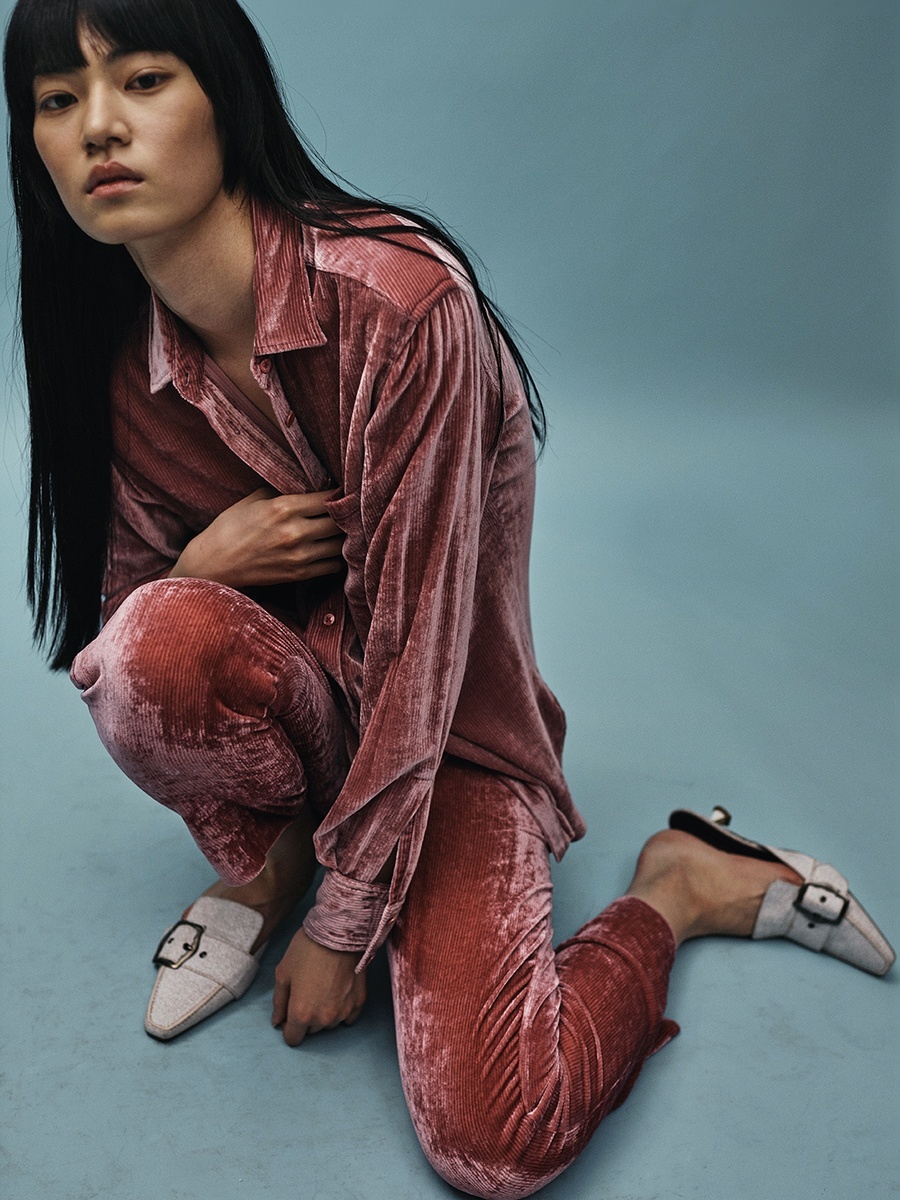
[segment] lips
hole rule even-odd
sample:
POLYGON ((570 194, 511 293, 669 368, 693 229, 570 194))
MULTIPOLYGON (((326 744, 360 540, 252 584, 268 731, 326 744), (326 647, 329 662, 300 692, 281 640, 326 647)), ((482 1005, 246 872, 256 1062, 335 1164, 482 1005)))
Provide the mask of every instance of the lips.
POLYGON ((90 172, 87 183, 86 190, 89 194, 98 186, 116 181, 142 181, 143 177, 116 161, 95 166, 90 172))

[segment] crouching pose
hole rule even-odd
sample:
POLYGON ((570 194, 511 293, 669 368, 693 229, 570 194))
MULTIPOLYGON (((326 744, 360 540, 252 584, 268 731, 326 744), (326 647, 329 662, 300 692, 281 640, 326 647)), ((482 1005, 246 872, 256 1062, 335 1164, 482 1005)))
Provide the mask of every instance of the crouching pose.
POLYGON ((276 970, 272 1020, 289 1044, 359 1017, 370 958, 387 943, 404 1091, 425 1155, 448 1182, 479 1197, 526 1197, 571 1164, 604 1116, 624 1100, 646 1060, 678 1031, 664 1016, 667 982, 678 943, 705 934, 789 938, 882 975, 894 961, 890 948, 832 867, 729 834, 722 809, 710 820, 682 810, 643 847, 630 890, 553 951, 549 862, 585 831, 560 770, 565 718, 534 664, 526 586, 540 403, 520 352, 453 238, 430 218, 349 194, 319 168, 291 128, 260 39, 236 0, 18 0, 8 29, 5 64, 22 275, 22 322, 32 419, 30 586, 38 636, 49 642, 54 667, 69 667, 109 752, 132 781, 179 814, 220 878, 161 938, 146 1030, 172 1039, 247 990, 267 941, 324 866, 315 902, 276 970))

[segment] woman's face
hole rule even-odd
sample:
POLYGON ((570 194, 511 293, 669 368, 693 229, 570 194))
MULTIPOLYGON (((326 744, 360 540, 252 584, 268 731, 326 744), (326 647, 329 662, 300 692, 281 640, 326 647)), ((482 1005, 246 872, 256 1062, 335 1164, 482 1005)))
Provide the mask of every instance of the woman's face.
POLYGON ((85 233, 103 243, 139 246, 184 230, 199 219, 222 194, 222 153, 211 104, 188 65, 171 53, 143 52, 124 54, 82 32, 79 39, 88 66, 58 75, 39 75, 34 82, 35 109, 34 132, 36 147, 70 216, 85 233), (117 166, 132 178, 113 182, 117 166))

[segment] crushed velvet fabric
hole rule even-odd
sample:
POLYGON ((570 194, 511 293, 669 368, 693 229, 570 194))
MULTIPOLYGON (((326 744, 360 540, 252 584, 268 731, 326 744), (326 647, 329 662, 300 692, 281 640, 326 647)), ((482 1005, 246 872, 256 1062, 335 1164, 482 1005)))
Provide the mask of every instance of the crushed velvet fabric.
POLYGON ((311 230, 285 213, 254 203, 256 333, 251 370, 271 401, 279 426, 271 426, 205 354, 196 337, 154 296, 119 357, 112 380, 114 516, 101 631, 71 669, 107 748, 138 786, 180 813, 212 864, 232 883, 253 879, 281 830, 307 804, 317 817, 316 851, 327 872, 305 926, 325 946, 362 952, 361 966, 388 939, 403 1086, 427 1158, 448 1182, 480 1197, 521 1197, 539 1189, 575 1159, 604 1115, 623 1100, 644 1063, 678 1028, 662 1017, 675 940, 663 917, 637 898, 618 901, 553 952, 549 860, 585 831, 561 772, 564 715, 535 666, 528 611, 528 560, 534 489, 534 450, 525 398, 509 355, 505 355, 503 400, 489 338, 460 271, 403 249, 311 230), (284 493, 335 489, 327 508, 344 532, 345 575, 330 582, 239 592, 210 581, 165 578, 186 544, 224 509, 265 483, 284 493), (390 885, 375 879, 396 850, 390 885))
MULTIPOLYGON (((646 1059, 678 1031, 663 1015, 675 944, 669 925, 654 909, 636 898, 619 899, 553 952, 549 858, 546 836, 518 792, 522 783, 446 754, 435 776, 427 828, 405 905, 387 938, 402 1079, 413 1122, 425 1154, 445 1180, 476 1197, 527 1197, 561 1172, 579 1154, 603 1117, 625 1099, 646 1059)), ((149 583, 135 590, 76 662, 72 674, 113 757, 140 786, 183 816, 202 847, 226 878, 238 878, 260 865, 273 836, 307 803, 325 820, 327 803, 339 794, 348 759, 333 689, 295 631, 244 595, 207 580, 175 579, 149 583)), ((370 929, 380 920, 377 905, 369 913, 370 929)))
POLYGON ((417 1134, 431 1165, 452 1185, 476 1196, 510 1199, 532 1195, 573 1162, 604 1117, 625 1100, 647 1058, 679 1031, 663 1014, 675 945, 670 927, 657 911, 636 897, 617 900, 556 949, 552 948, 551 885, 546 843, 535 821, 503 777, 448 757, 439 769, 421 859, 406 904, 388 942, 400 1064, 404 1090, 417 1134))
MULTIPOLYGON (((310 936, 339 949, 355 949, 366 939, 366 960, 389 933, 414 875, 437 769, 445 751, 510 777, 557 858, 585 829, 561 773, 564 715, 535 665, 528 609, 528 563, 534 491, 534 446, 523 389, 509 354, 504 352, 502 403, 496 359, 471 289, 452 261, 435 261, 407 248, 312 229, 278 208, 253 202, 255 333, 251 371, 272 402, 279 428, 259 416, 208 358, 196 336, 154 295, 119 356, 112 379, 114 516, 103 614, 108 621, 137 587, 166 575, 187 543, 224 509, 265 483, 285 494, 334 489, 328 510, 344 532, 345 577, 328 586, 298 585, 278 601, 298 623, 305 644, 333 683, 352 731, 350 769, 317 834, 317 855, 328 871, 310 921, 310 936), (387 891, 375 879, 396 850, 393 876, 387 891)), ((421 247, 421 237, 412 230, 397 239, 421 247)))
POLYGON ((186 577, 149 582, 133 591, 95 638, 76 658, 71 671, 107 750, 129 778, 156 800, 180 814, 206 857, 226 882, 238 885, 260 873, 272 844, 297 815, 307 797, 321 820, 341 789, 348 765, 343 724, 326 677, 297 634, 246 596, 215 582, 186 577))

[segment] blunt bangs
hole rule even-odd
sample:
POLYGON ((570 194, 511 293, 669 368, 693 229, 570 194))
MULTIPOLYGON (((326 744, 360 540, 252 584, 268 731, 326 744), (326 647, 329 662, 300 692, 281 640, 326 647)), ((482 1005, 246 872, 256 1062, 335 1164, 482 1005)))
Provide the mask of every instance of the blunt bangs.
POLYGON ((198 43, 202 45, 191 0, 145 0, 144 4, 130 0, 26 0, 16 6, 9 25, 6 50, 6 81, 8 93, 27 94, 30 107, 33 81, 38 75, 71 71, 87 66, 79 42, 79 29, 84 26, 90 35, 123 53, 146 50, 172 53, 188 62, 195 57, 198 43))

